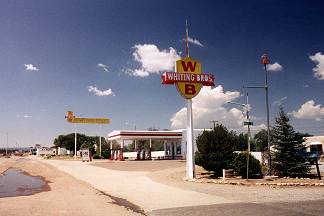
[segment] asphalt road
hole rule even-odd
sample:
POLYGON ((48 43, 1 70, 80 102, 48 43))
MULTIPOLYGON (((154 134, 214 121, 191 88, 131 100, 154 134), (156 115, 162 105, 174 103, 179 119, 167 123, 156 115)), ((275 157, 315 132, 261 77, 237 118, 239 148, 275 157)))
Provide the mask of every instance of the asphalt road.
POLYGON ((176 216, 181 216, 185 215, 196 216, 231 216, 235 215, 244 216, 294 216, 298 215, 315 216, 319 216, 324 215, 324 200, 315 200, 317 201, 294 202, 284 203, 286 202, 255 204, 257 203, 240 203, 222 204, 199 206, 178 208, 166 209, 153 211, 148 214, 151 216, 169 215, 176 216))

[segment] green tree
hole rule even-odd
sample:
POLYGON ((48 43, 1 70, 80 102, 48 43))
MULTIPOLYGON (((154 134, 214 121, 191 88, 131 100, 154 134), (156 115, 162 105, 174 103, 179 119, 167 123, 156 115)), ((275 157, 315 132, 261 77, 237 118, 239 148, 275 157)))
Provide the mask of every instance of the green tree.
MULTIPOLYGON (((268 138, 267 130, 263 129, 261 130, 255 134, 254 138, 256 151, 267 151, 268 147, 268 138)), ((272 143, 272 135, 273 131, 271 129, 270 131, 270 143, 272 143)))
POLYGON ((303 139, 305 137, 311 137, 314 135, 307 133, 305 133, 297 132, 296 135, 298 138, 303 139))
POLYGON ((302 154, 305 149, 303 142, 303 138, 297 133, 293 129, 289 122, 289 118, 281 106, 279 112, 275 120, 275 125, 273 129, 273 141, 274 149, 272 165, 275 173, 279 176, 292 176, 290 177, 299 176, 303 176, 310 171, 310 166, 306 159, 304 158, 302 154))
MULTIPOLYGON (((89 148, 92 154, 96 153, 95 152, 94 144, 95 145, 99 146, 99 137, 97 136, 88 136, 84 134, 81 134, 77 133, 77 151, 80 150, 81 146, 89 148)), ((75 139, 75 134, 73 133, 65 135, 60 135, 56 138, 55 138, 53 143, 55 147, 60 147, 65 148, 71 151, 74 151, 75 139)), ((106 143, 105 139, 101 139, 104 144, 104 146, 106 146, 105 143, 106 143)), ((99 147, 98 150, 99 152, 99 147)))
POLYGON ((201 135, 197 137, 196 144, 197 142, 198 151, 195 156, 196 164, 201 166, 205 169, 209 171, 213 171, 217 177, 222 175, 222 169, 230 168, 230 164, 234 156, 233 150, 236 145, 238 140, 236 134, 232 131, 228 131, 226 127, 222 125, 218 125, 211 131, 204 131, 201 135))
MULTIPOLYGON (((248 134, 241 133, 237 136, 238 142, 237 140, 237 144, 234 148, 235 151, 246 151, 248 148, 248 134)), ((251 151, 255 151, 256 147, 255 148, 255 143, 253 139, 251 139, 250 142, 250 149, 251 151)))

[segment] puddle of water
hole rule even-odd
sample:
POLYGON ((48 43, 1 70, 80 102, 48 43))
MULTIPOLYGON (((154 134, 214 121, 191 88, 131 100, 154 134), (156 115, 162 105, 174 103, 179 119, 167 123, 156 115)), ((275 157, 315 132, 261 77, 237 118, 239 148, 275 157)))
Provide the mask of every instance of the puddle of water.
POLYGON ((6 197, 23 196, 31 195, 37 193, 49 190, 49 186, 47 181, 42 177, 38 176, 31 176, 27 173, 21 170, 16 169, 12 168, 10 168, 0 175, 0 198, 6 197))

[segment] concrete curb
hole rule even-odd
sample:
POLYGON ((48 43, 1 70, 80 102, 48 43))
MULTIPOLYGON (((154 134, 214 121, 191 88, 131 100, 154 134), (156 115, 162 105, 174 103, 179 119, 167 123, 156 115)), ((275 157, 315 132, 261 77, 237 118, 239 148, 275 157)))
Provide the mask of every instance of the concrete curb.
POLYGON ((201 183, 210 183, 215 184, 232 185, 251 186, 294 186, 300 187, 303 186, 308 186, 322 187, 324 186, 324 182, 318 183, 320 182, 311 182, 313 183, 307 182, 247 182, 235 182, 228 180, 229 181, 219 180, 207 180, 196 179, 192 180, 186 180, 190 182, 201 183))

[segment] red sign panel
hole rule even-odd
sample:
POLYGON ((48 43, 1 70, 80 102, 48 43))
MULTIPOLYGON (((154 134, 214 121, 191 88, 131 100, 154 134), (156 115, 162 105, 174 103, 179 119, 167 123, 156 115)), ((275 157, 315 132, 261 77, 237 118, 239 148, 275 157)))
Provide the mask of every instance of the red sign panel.
POLYGON ((180 82, 195 83, 200 83, 204 85, 205 86, 214 86, 214 76, 211 74, 200 74, 186 73, 168 72, 166 72, 161 75, 162 80, 162 84, 172 84, 180 82))

